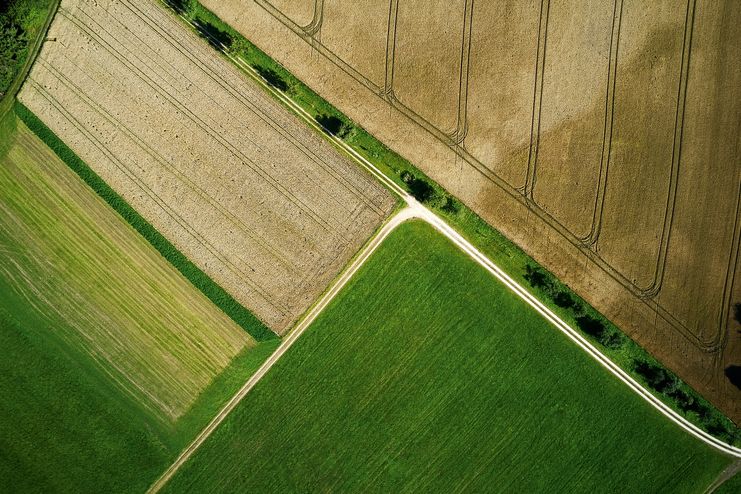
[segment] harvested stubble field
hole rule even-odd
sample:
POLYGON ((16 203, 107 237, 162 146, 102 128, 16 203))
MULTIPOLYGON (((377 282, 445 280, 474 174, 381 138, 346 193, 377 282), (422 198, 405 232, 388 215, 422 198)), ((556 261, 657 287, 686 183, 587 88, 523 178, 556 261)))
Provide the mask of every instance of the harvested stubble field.
POLYGON ((556 275, 735 420, 741 420, 741 390, 725 377, 725 368, 740 364, 741 344, 732 306, 740 301, 741 241, 741 144, 737 137, 741 115, 741 64, 733 48, 741 45, 741 3, 735 0, 657 0, 649 4, 635 0, 576 1, 518 0, 503 2, 433 1, 350 2, 346 0, 303 1, 303 8, 315 7, 311 25, 302 24, 292 3, 263 0, 203 0, 205 5, 328 101, 434 179, 556 275))
POLYGON ((215 412, 276 345, 276 341, 258 344, 189 283, 25 126, 10 113, 0 127, 0 347, 3 353, 0 371, 0 492, 118 492, 143 490, 215 412))
POLYGON ((425 222, 409 222, 394 231, 329 306, 166 486, 166 492, 612 492, 701 492, 730 461, 685 433, 628 389, 425 222), (268 424, 259 417, 270 416, 268 424))
POLYGON ((154 0, 100 1, 64 0, 48 35, 57 41, 46 43, 19 97, 102 178, 200 268, 278 334, 288 329, 395 206, 392 197, 380 186, 341 156, 323 139, 313 133, 212 50, 154 0))

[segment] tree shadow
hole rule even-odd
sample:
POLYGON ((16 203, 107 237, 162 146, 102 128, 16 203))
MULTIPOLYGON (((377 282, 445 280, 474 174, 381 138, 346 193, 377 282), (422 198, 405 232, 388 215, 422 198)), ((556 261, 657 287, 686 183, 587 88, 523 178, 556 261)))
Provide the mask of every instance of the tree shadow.
POLYGON ((732 365, 727 367, 724 372, 726 376, 733 385, 737 388, 741 390, 741 366, 736 365, 732 365))
POLYGON ((165 3, 179 14, 185 14, 189 12, 191 8, 192 4, 191 5, 191 0, 165 0, 165 3))
POLYGON ((285 81, 278 73, 271 69, 263 67, 259 65, 255 65, 254 68, 270 85, 283 92, 287 91, 289 87, 285 81))
POLYGON ((205 21, 198 20, 194 22, 197 31, 200 36, 207 41, 210 45, 218 50, 223 51, 230 49, 234 41, 232 35, 205 21))

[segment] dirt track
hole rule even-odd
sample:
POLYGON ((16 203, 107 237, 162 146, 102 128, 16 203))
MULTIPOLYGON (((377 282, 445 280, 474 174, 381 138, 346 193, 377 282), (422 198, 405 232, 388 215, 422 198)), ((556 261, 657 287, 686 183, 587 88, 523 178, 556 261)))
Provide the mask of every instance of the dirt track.
POLYGON ((19 98, 33 111, 85 161, 180 250, 272 328, 281 334, 303 312, 392 209, 394 202, 383 188, 345 159, 226 62, 156 2, 141 0, 113 1, 64 0, 48 35, 58 41, 46 43, 19 98))
POLYGON ((386 20, 381 18, 379 2, 317 1, 320 30, 307 31, 281 3, 264 0, 205 0, 201 1, 330 102, 435 179, 557 275, 736 421, 741 420, 741 391, 724 376, 726 366, 741 364, 741 340, 732 305, 741 301, 741 221, 740 114, 741 63, 732 48, 741 44, 741 3, 734 0, 660 0, 650 3, 622 0, 592 2, 588 8, 573 0, 512 0, 497 2, 432 2, 388 0, 386 20), (415 33, 440 31, 435 43, 414 44, 415 33), (444 33, 440 29, 440 10, 458 7, 444 33), (337 22, 338 11, 354 22, 337 22), (439 62, 434 70, 426 70, 430 59, 439 62), (386 51, 379 50, 379 39, 386 39, 386 51), (460 73, 459 86, 449 79, 460 73))

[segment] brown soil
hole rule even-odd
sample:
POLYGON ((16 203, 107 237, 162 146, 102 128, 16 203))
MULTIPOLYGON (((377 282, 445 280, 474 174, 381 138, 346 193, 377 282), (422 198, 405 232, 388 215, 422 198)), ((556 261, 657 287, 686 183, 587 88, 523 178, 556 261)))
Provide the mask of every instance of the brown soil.
POLYGON ((393 208, 393 198, 378 184, 336 152, 325 140, 310 130, 197 37, 158 3, 149 1, 104 1, 64 0, 48 36, 57 40, 46 44, 19 98, 33 111, 85 161, 180 250, 273 329, 281 334, 303 313, 393 208))
MULTIPOLYGON (((465 58, 465 2, 389 1, 389 13, 399 3, 394 29, 397 45, 391 61, 379 47, 365 54, 362 35, 375 47, 387 32, 388 24, 374 21, 375 33, 365 24, 352 39, 360 54, 341 52, 343 60, 363 59, 353 67, 375 82, 380 66, 395 68, 393 83, 379 91, 348 70, 323 42, 322 29, 301 39, 291 24, 249 0, 203 0, 205 5, 380 139, 424 170, 551 270, 735 420, 741 421, 741 391, 731 385, 722 371, 732 363, 741 365, 741 335, 732 313, 734 303, 741 302, 739 267, 741 157, 741 79, 737 52, 741 42, 741 3, 734 0, 660 1, 648 3, 632 0, 590 3, 522 0, 503 2, 474 2, 468 65, 465 58), (457 125, 455 137, 466 137, 458 146, 449 131, 457 125)), ((313 14, 329 27, 341 0, 332 0, 333 7, 313 14)), ((343 17, 356 13, 361 20, 367 9, 346 1, 343 17)))

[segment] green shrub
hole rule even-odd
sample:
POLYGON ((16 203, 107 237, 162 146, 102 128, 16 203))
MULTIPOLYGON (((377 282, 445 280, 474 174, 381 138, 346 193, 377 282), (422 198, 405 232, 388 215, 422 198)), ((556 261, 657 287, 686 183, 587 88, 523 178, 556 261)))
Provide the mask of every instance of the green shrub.
POLYGON ((559 307, 567 309, 575 309, 581 306, 579 303, 569 292, 565 291, 558 291, 553 298, 554 303, 559 307))
POLYGON ((436 194, 434 187, 427 181, 418 177, 410 172, 405 170, 400 175, 402 180, 407 186, 410 192, 415 199, 421 203, 427 203, 433 200, 436 194))
POLYGON ((444 203, 441 207, 442 211, 443 211, 449 214, 457 214, 460 208, 460 204, 451 196, 449 195, 445 197, 444 203))
POLYGON ((315 119, 326 132, 337 137, 344 138, 348 135, 352 127, 351 125, 335 115, 320 114, 315 117, 315 119))
POLYGON ((272 69, 264 67, 260 65, 254 65, 253 68, 266 80, 268 84, 283 92, 288 91, 289 87, 285 80, 275 71, 272 69))
POLYGON ((193 12, 194 8, 194 4, 193 0, 165 0, 165 3, 169 6, 179 14, 187 16, 193 12))
POLYGON ((208 22, 199 19, 194 21, 194 24, 199 35, 209 43, 213 47, 220 51, 225 50, 227 51, 231 49, 234 40, 232 35, 208 22))
POLYGON ((660 393, 666 394, 668 397, 677 390, 678 382, 677 378, 664 368, 649 362, 641 361, 637 361, 634 366, 634 370, 645 379, 646 383, 652 388, 660 393))
POLYGON ((549 295, 554 292, 554 280, 550 274, 539 266, 534 266, 528 263, 525 267, 526 271, 524 275, 525 280, 534 288, 538 289, 549 295))

